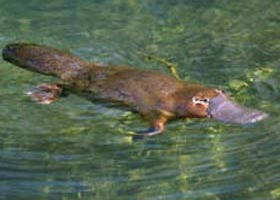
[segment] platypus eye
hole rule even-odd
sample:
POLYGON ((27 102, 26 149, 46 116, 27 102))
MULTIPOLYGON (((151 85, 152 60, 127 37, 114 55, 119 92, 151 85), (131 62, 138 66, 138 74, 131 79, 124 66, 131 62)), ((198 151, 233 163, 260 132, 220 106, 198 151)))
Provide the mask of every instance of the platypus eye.
POLYGON ((198 104, 198 103, 203 104, 208 104, 209 103, 209 99, 207 98, 199 99, 201 98, 194 97, 192 98, 193 102, 193 103, 198 104))
POLYGON ((203 99, 200 100, 200 101, 205 103, 209 103, 209 99, 207 98, 203 99))

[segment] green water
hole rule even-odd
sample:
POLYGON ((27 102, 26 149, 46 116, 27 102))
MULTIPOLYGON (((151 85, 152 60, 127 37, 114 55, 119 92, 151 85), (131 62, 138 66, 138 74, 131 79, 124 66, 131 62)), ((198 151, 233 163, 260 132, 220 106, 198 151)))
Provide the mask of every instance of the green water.
POLYGON ((126 132, 132 130, 141 130, 148 126, 138 115, 118 108, 107 108, 100 103, 93 104, 80 97, 72 95, 51 105, 38 105, 28 99, 24 93, 38 83, 54 81, 54 79, 22 70, 0 60, 0 199, 128 199, 171 200, 175 199, 198 200, 261 200, 280 199, 280 110, 279 71, 280 39, 280 1, 274 0, 207 0, 91 0, 76 1, 72 0, 45 1, 41 0, 0 0, 0 49, 10 42, 23 41, 43 44, 69 50, 85 59, 106 64, 120 64, 151 68, 168 73, 166 66, 154 60, 147 59, 143 54, 154 55, 176 64, 181 78, 227 90, 240 103, 268 112, 270 116, 267 120, 251 126, 240 126, 226 125, 212 120, 178 120, 168 124, 166 134, 141 141, 133 142, 126 132))

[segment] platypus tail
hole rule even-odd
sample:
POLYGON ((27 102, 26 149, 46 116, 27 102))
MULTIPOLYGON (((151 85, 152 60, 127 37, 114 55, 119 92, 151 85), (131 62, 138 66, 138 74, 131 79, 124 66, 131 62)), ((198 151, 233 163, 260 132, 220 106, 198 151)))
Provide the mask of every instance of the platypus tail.
POLYGON ((52 75, 64 79, 67 77, 73 76, 82 72, 85 67, 83 67, 89 63, 67 52, 55 49, 50 47, 39 45, 27 43, 13 43, 7 45, 2 51, 3 59, 20 67, 33 71, 48 75, 52 75))

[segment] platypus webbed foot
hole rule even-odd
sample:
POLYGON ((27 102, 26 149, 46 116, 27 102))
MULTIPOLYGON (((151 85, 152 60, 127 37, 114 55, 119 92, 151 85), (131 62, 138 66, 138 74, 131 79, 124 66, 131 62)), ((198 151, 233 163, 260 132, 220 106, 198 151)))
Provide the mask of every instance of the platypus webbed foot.
POLYGON ((134 141, 135 140, 140 139, 146 138, 144 137, 149 137, 154 136, 160 134, 162 134, 165 128, 165 125, 168 119, 168 118, 164 116, 160 116, 157 120, 153 121, 152 125, 149 129, 142 131, 137 132, 137 134, 133 136, 134 141))
POLYGON ((148 129, 147 130, 135 132, 137 133, 134 135, 133 136, 133 140, 141 140, 145 138, 145 137, 149 137, 154 136, 160 134, 162 134, 163 130, 160 130, 156 128, 152 127, 148 129))
POLYGON ((62 95, 63 91, 63 89, 61 85, 59 84, 54 84, 44 83, 40 85, 27 92, 27 95, 31 97, 32 100, 40 104, 50 104, 58 100, 61 95, 62 95))
POLYGON ((160 134, 164 131, 154 127, 150 127, 152 128, 148 128, 147 130, 137 132, 137 134, 143 135, 146 136, 152 136, 160 134))

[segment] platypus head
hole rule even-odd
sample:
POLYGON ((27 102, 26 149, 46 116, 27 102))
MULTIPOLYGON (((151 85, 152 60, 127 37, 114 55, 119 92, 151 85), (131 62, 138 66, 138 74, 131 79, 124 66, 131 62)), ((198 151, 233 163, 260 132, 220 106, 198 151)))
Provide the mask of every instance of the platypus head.
POLYGON ((201 91, 194 95, 190 104, 188 104, 188 109, 191 115, 195 117, 207 117, 216 119, 222 121, 226 123, 230 123, 245 124, 254 123, 263 119, 269 115, 261 111, 244 107, 235 103, 231 101, 229 97, 223 92, 219 90, 212 89, 210 90, 201 91))

